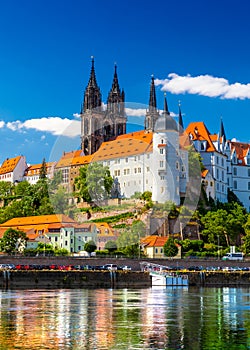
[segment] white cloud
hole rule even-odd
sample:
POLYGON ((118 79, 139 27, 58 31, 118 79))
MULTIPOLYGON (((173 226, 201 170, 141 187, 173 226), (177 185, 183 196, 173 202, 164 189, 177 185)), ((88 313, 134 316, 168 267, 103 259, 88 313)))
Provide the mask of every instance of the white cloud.
POLYGON ((0 121, 0 128, 3 128, 5 126, 5 122, 4 121, 0 121))
POLYGON ((43 141, 46 137, 47 136, 43 135, 41 137, 41 141, 43 141))
POLYGON ((62 135, 69 137, 75 137, 80 135, 80 121, 67 119, 68 118, 52 117, 44 117, 39 119, 30 119, 23 122, 17 121, 7 123, 8 128, 13 131, 18 131, 16 130, 23 131, 29 129, 33 129, 39 131, 48 132, 56 136, 62 135))
POLYGON ((9 122, 6 124, 7 128, 13 131, 16 131, 21 129, 22 128, 22 124, 21 122, 17 120, 18 121, 10 122, 9 122))
POLYGON ((128 116, 133 116, 138 117, 145 116, 146 112, 146 109, 140 108, 136 109, 132 108, 125 108, 125 111, 128 116))
POLYGON ((175 73, 169 74, 167 79, 155 79, 155 85, 162 86, 161 90, 170 92, 174 94, 182 94, 187 93, 192 94, 196 94, 209 97, 218 97, 226 99, 250 99, 250 83, 246 84, 242 84, 237 82, 231 85, 228 80, 224 78, 220 78, 209 75, 203 75, 192 77, 191 75, 181 76, 175 73))

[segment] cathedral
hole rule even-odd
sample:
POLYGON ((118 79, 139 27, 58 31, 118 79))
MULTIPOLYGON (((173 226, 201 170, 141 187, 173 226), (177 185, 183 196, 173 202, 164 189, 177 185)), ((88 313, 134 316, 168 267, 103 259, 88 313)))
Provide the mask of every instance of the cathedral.
POLYGON ((124 105, 125 101, 125 94, 123 90, 121 91, 118 80, 117 67, 115 64, 112 86, 108 95, 106 110, 104 107, 102 100, 101 92, 97 82, 94 63, 94 59, 92 56, 92 64, 89 81, 85 91, 80 116, 81 114, 81 148, 85 155, 90 155, 96 152, 103 142, 113 140, 118 136, 126 133, 126 125, 127 119, 125 113, 125 109, 124 105))

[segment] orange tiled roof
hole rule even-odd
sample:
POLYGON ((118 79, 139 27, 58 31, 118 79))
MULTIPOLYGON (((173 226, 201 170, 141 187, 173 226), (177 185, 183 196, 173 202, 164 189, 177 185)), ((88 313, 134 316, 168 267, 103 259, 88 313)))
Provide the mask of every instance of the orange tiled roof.
POLYGON ((0 168, 0 174, 4 174, 8 173, 13 172, 18 163, 21 158, 21 156, 17 156, 17 157, 9 159, 7 158, 3 163, 0 168))
POLYGON ((76 151, 69 152, 65 152, 61 158, 59 160, 56 165, 56 168, 67 167, 67 166, 71 166, 72 163, 74 158, 80 157, 82 154, 82 150, 74 150, 76 151))
POLYGON ((74 220, 67 216, 63 214, 55 214, 51 215, 32 216, 28 217, 20 217, 14 218, 0 225, 0 227, 14 227, 12 226, 18 227, 25 226, 29 226, 33 227, 35 225, 40 225, 56 223, 76 223, 74 220))
POLYGON ((208 170, 206 169, 202 171, 202 176, 204 179, 207 175, 208 174, 208 170))
POLYGON ((83 165, 88 164, 92 161, 93 155, 88 155, 84 156, 78 156, 73 158, 71 164, 72 166, 77 165, 83 165))
MULTIPOLYGON (((30 176, 32 175, 39 174, 40 170, 42 166, 42 164, 34 164, 36 165, 32 165, 27 168, 25 172, 25 176, 30 175, 30 176)), ((55 163, 56 162, 48 162, 47 164, 46 162, 46 166, 47 170, 52 167, 55 163)))
POLYGON ((139 131, 135 132, 118 136, 115 140, 107 142, 102 143, 102 144, 98 150, 93 156, 93 161, 105 160, 106 159, 120 158, 143 153, 147 153, 152 152, 152 142, 153 136, 152 132, 139 131))
POLYGON ((208 130, 203 122, 193 122, 189 124, 185 131, 188 135, 192 135, 192 139, 193 141, 198 140, 200 141, 205 140, 207 141, 207 147, 206 151, 208 152, 212 152, 216 151, 216 150, 213 144, 211 137, 212 136, 208 130))
POLYGON ((249 154, 250 150, 250 144, 246 143, 238 142, 234 141, 236 142, 231 142, 231 152, 235 151, 237 156, 237 158, 240 162, 239 161, 238 165, 247 165, 245 159, 245 157, 249 154))
POLYGON ((95 224, 97 228, 100 232, 99 231, 98 236, 103 235, 107 236, 108 235, 114 236, 115 235, 114 231, 111 226, 107 223, 105 222, 101 222, 103 223, 95 223, 95 224), (106 231, 108 230, 108 232, 104 232, 106 231))
POLYGON ((140 243, 148 247, 163 247, 166 242, 168 238, 169 237, 162 237, 155 235, 150 235, 152 236, 148 236, 142 239, 141 239, 140 243))

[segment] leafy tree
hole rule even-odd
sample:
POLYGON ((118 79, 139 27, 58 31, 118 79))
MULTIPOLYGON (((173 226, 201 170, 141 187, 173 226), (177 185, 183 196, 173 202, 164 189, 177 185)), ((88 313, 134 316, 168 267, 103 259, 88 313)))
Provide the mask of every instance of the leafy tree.
POLYGON ((205 170, 200 153, 195 150, 194 146, 189 146, 188 149, 188 161, 189 173, 189 177, 196 178, 201 178, 201 173, 204 169, 205 170))
POLYGON ((14 188, 14 194, 19 197, 28 196, 32 193, 32 185, 27 181, 20 181, 14 188))
POLYGON ((116 249, 117 251, 117 245, 116 241, 109 240, 105 245, 105 249, 109 251, 109 253, 113 253, 116 249))
POLYGON ((39 177, 40 179, 44 179, 47 178, 47 168, 45 158, 43 158, 42 165, 40 169, 39 177))
POLYGON ((10 228, 5 231, 5 232, 2 239, 0 241, 0 247, 1 251, 8 253, 6 254, 11 254, 15 252, 17 252, 22 253, 25 247, 27 238, 25 233, 22 231, 10 228))
POLYGON ((86 165, 80 169, 80 174, 75 180, 75 193, 78 198, 82 198, 84 201, 97 203, 111 197, 110 196, 111 190, 113 183, 113 179, 111 175, 108 167, 94 161, 92 164, 86 165))
POLYGON ((134 221, 132 225, 131 226, 127 226, 120 234, 117 240, 117 246, 119 249, 125 251, 123 252, 130 256, 132 251, 134 255, 138 256, 140 252, 139 251, 139 242, 142 237, 145 237, 146 233, 146 227, 144 223, 142 221, 138 220, 139 221, 134 221), (130 250, 130 253, 128 254, 128 250, 130 250))
POLYGON ((151 201, 152 197, 152 192, 148 191, 146 191, 141 194, 141 199, 147 201, 151 201))
POLYGON ((91 241, 86 242, 84 246, 84 250, 90 254, 96 250, 97 248, 97 247, 94 241, 93 240, 89 240, 91 241))
POLYGON ((68 214, 69 206, 69 195, 67 191, 63 186, 59 186, 58 190, 54 192, 54 193, 50 195, 50 199, 52 207, 54 208, 54 212, 58 214, 68 214))
POLYGON ((3 199, 10 195, 11 195, 13 187, 12 183, 10 182, 0 181, 0 199, 3 199))
POLYGON ((54 250, 52 244, 39 242, 37 248, 36 247, 37 254, 42 255, 54 255, 54 250))
POLYGON ((59 170, 55 172, 53 178, 50 180, 48 180, 49 193, 53 193, 57 191, 58 187, 62 184, 63 176, 62 177, 62 172, 63 171, 59 170))
POLYGON ((201 222, 203 226, 202 233, 205 241, 212 243, 216 242, 219 237, 220 244, 229 246, 230 245, 236 245, 239 240, 241 235, 244 234, 244 230, 243 226, 246 221, 246 214, 245 209, 235 202, 231 204, 224 204, 222 207, 225 209, 219 209, 215 211, 208 212, 205 216, 201 217, 201 222))
POLYGON ((250 214, 248 214, 246 223, 244 225, 245 232, 246 234, 244 238, 243 239, 244 242, 243 247, 244 251, 246 254, 250 254, 250 214))
POLYGON ((174 240, 170 235, 168 239, 166 242, 163 247, 164 253, 165 256, 169 257, 173 257, 177 255, 178 253, 178 248, 175 242, 174 241, 174 240))

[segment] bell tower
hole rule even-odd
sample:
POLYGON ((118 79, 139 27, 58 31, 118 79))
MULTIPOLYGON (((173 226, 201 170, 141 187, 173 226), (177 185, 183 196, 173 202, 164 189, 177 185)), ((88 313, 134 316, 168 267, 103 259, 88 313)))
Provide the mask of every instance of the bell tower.
POLYGON ((126 123, 127 119, 125 113, 125 94, 123 89, 121 92, 118 80, 117 70, 117 66, 115 63, 114 72, 112 86, 108 95, 107 102, 107 111, 105 121, 106 124, 111 124, 110 126, 112 130, 112 135, 108 135, 106 132, 106 128, 104 124, 104 129, 105 141, 108 140, 109 136, 114 137, 126 133, 126 123))
POLYGON ((91 154, 95 152, 99 147, 102 141, 101 133, 103 116, 104 113, 102 109, 102 98, 100 89, 97 83, 95 71, 94 61, 94 57, 91 57, 92 63, 89 81, 84 93, 83 103, 81 109, 81 147, 85 155, 91 154))
POLYGON ((155 124, 157 120, 159 117, 159 113, 157 110, 156 94, 154 82, 154 77, 152 74, 151 78, 150 91, 149 104, 149 108, 146 112, 145 121, 145 130, 152 131, 154 131, 155 124))
POLYGON ((127 121, 124 104, 125 100, 125 95, 124 90, 121 90, 119 85, 116 64, 115 66, 112 86, 108 95, 107 102, 107 109, 104 111, 102 104, 102 98, 100 89, 97 83, 94 62, 94 58, 92 57, 92 63, 89 81, 84 93, 83 102, 81 109, 81 147, 85 155, 94 154, 98 149, 103 141, 108 141, 114 139, 119 135, 126 133, 126 121, 127 121))

